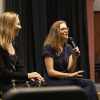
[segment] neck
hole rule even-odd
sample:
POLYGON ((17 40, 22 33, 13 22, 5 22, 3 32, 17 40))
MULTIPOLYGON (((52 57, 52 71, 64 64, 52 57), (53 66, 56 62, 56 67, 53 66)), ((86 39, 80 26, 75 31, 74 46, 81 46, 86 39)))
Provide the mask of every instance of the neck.
POLYGON ((15 55, 15 51, 13 46, 12 43, 8 45, 7 50, 9 54, 14 55, 15 55))

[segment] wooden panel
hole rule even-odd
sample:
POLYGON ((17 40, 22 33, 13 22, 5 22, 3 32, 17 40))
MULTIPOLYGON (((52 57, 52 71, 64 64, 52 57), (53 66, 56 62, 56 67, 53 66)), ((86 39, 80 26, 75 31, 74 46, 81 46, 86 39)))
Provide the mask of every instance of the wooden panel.
POLYGON ((94 36, 95 50, 94 48, 95 52, 95 79, 96 83, 100 83, 100 11, 96 12, 94 12, 94 36))
POLYGON ((94 34, 95 38, 95 61, 96 63, 100 63, 100 12, 94 12, 94 32, 95 36, 94 34))
POLYGON ((86 5, 87 3, 86 7, 87 5, 86 9, 87 7, 87 25, 88 39, 88 46, 89 52, 88 50, 89 54, 89 58, 90 70, 90 76, 91 80, 95 81, 95 69, 94 64, 95 66, 94 55, 94 19, 93 6, 93 0, 86 0, 86 5))

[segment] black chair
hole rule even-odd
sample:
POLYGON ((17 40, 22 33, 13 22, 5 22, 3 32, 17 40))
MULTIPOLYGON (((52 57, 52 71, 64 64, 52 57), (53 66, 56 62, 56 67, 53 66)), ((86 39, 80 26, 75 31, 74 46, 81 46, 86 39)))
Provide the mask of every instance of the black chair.
POLYGON ((44 100, 54 100, 52 99, 57 98, 63 100, 87 100, 87 96, 86 95, 82 89, 83 88, 81 88, 77 86, 58 86, 54 87, 42 87, 26 88, 22 88, 12 89, 4 94, 3 99, 4 100, 41 100, 39 99, 44 100))

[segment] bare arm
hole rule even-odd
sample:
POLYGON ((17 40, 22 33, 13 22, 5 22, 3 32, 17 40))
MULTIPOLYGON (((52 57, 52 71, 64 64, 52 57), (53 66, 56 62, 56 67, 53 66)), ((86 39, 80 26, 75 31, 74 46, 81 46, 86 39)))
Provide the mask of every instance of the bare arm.
POLYGON ((73 77, 81 77, 83 76, 79 74, 83 72, 84 71, 80 71, 73 73, 65 73, 58 71, 54 70, 54 63, 52 62, 54 62, 52 57, 48 56, 45 56, 45 64, 47 72, 50 77, 62 78, 73 77))
POLYGON ((69 60, 68 69, 66 69, 70 71, 68 72, 74 72, 76 68, 76 65, 77 59, 79 56, 80 52, 78 47, 76 47, 75 49, 74 47, 72 54, 69 58, 69 60))

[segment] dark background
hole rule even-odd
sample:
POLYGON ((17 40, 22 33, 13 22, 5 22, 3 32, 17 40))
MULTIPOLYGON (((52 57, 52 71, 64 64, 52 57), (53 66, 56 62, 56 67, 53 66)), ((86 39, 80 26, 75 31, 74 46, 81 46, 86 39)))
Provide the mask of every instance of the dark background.
POLYGON ((79 58, 77 63, 78 69, 83 69, 85 70, 84 77, 89 78, 90 78, 89 71, 90 73, 89 64, 88 47, 87 28, 86 7, 86 0, 5 0, 5 11, 12 11, 18 13, 21 21, 22 30, 20 32, 19 37, 16 38, 17 45, 19 50, 19 53, 25 65, 25 70, 29 72, 33 71, 37 71, 41 73, 42 75, 42 67, 44 67, 40 65, 42 65, 41 59, 43 43, 45 38, 48 33, 49 29, 54 21, 61 19, 66 21, 70 29, 69 32, 70 32, 70 36, 72 36, 75 42, 78 46, 80 49, 81 55, 79 58))

